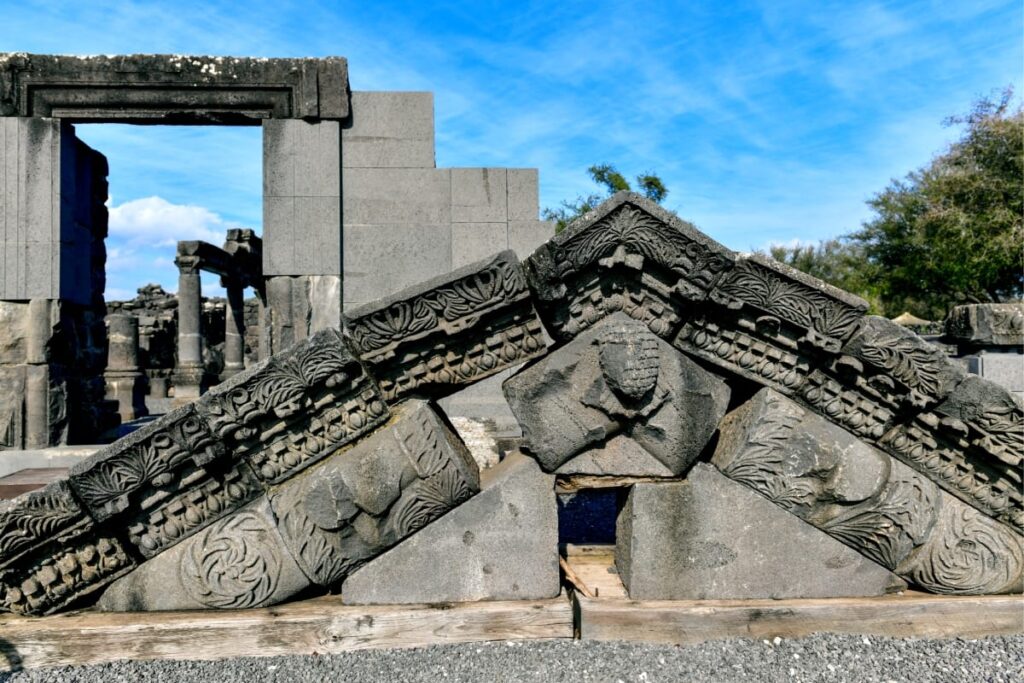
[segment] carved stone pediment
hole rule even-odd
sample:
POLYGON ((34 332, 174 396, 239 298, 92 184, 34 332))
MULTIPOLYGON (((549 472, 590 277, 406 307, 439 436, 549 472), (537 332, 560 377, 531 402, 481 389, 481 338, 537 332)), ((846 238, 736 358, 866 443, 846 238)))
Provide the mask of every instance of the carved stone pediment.
POLYGON ((391 402, 414 393, 441 397, 511 366, 542 355, 546 348, 541 324, 535 312, 523 270, 513 252, 505 251, 491 258, 475 263, 351 312, 345 319, 346 334, 353 347, 374 374, 386 399, 391 402))

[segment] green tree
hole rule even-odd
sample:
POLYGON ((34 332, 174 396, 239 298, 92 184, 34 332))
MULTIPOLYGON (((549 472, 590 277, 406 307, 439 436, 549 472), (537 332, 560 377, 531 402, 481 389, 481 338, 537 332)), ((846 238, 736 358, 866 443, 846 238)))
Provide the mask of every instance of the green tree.
POLYGON ((858 295, 870 302, 874 312, 883 312, 884 307, 880 298, 873 271, 866 258, 863 247, 845 238, 834 238, 814 244, 804 244, 791 247, 778 245, 770 246, 769 255, 774 259, 851 293, 858 295))
POLYGON ((953 305, 966 302, 1004 301, 1020 297, 1024 288, 1024 112, 1019 104, 1011 108, 1012 91, 1006 88, 998 98, 980 98, 966 116, 950 117, 945 124, 964 126, 963 136, 926 166, 908 174, 904 180, 896 180, 868 202, 877 215, 849 237, 851 245, 863 251, 866 275, 871 279, 884 306, 884 314, 891 316, 906 310, 933 320, 942 319, 953 305))
MULTIPOLYGON (((570 222, 592 210, 614 193, 621 191, 629 191, 633 189, 629 181, 610 164, 598 164, 587 168, 588 176, 605 191, 578 196, 575 201, 564 200, 557 208, 546 208, 541 212, 544 220, 552 220, 556 222, 556 233, 561 232, 570 222)), ((650 171, 636 176, 637 191, 659 204, 667 197, 668 191, 660 177, 650 171)))

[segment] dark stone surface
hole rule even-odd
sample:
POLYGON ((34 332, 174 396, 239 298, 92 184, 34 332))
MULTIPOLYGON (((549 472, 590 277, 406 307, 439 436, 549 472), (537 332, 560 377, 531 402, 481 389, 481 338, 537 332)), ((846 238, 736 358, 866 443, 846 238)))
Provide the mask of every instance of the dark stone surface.
POLYGON ((746 485, 778 505, 931 593, 972 594, 1018 592, 1024 584, 1024 550, 1021 536, 940 489, 936 484, 879 450, 859 441, 847 432, 768 388, 724 418, 713 462, 728 478, 746 485))
MULTIPOLYGON (((721 380, 707 372, 649 331, 647 326, 622 313, 615 314, 576 337, 573 341, 518 373, 503 384, 505 395, 524 432, 523 448, 535 455, 547 472, 556 470, 576 454, 624 431, 673 475, 682 473, 708 443, 728 405, 729 389, 721 380)), ((659 468, 646 474, 664 476, 665 472, 659 468)))
POLYGON ((65 118, 74 121, 169 124, 198 124, 257 125, 265 118, 345 119, 349 113, 347 60, 338 56, 319 59, 276 59, 173 55, 69 56, 20 53, 0 53, 0 116, 65 118))
POLYGON ((616 565, 630 598, 638 600, 797 598, 864 596, 881 595, 906 588, 905 582, 881 566, 783 510, 740 484, 731 481, 712 467, 701 462, 690 471, 685 481, 665 483, 641 483, 634 485, 617 522, 616 565))
POLYGON ((352 311, 345 316, 346 335, 378 381, 384 397, 391 402, 411 393, 440 398, 512 366, 542 355, 546 349, 542 326, 533 306, 523 270, 514 252, 504 251, 492 257, 466 266, 352 311))
POLYGON ((692 310, 694 303, 705 300, 709 290, 732 265, 735 254, 652 201, 634 193, 618 192, 591 212, 579 218, 536 250, 525 262, 531 288, 536 296, 538 309, 550 334, 558 341, 567 341, 607 315, 620 311, 648 325, 659 336, 668 336, 692 310))
POLYGON ((542 472, 533 459, 514 451, 486 474, 481 492, 350 575, 342 586, 342 596, 345 604, 407 604, 488 600, 529 600, 556 597, 560 590, 558 551, 558 528, 553 476, 542 472))
POLYGON ((954 307, 945 323, 945 333, 947 338, 969 348, 999 346, 1024 347, 1024 303, 1007 303, 1005 304, 973 304, 954 307))

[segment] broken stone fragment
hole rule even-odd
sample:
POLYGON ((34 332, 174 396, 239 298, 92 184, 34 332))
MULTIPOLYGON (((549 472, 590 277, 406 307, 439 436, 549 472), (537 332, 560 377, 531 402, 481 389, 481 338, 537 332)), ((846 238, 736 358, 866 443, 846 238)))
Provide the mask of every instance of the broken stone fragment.
POLYGON ((266 498, 262 497, 147 562, 109 586, 98 601, 97 608, 106 611, 139 611, 221 609, 236 609, 267 606, 288 599, 311 584, 285 547, 266 498))
POLYGON ((512 366, 542 355, 546 349, 541 322, 535 311, 523 270, 514 252, 504 251, 490 258, 466 266, 352 311, 345 316, 346 334, 352 345, 377 379, 385 399, 392 402, 413 394, 440 398, 512 366))
POLYGON ((272 490, 271 503, 286 545, 310 579, 318 585, 331 586, 344 579, 349 573, 408 536, 432 522, 479 491, 479 473, 475 462, 463 443, 429 403, 411 399, 394 407, 391 422, 326 462, 272 490))
POLYGON ((430 524, 479 490, 479 476, 470 454, 428 403, 411 400, 395 407, 392 421, 345 450, 332 455, 253 502, 153 558, 109 587, 98 604, 103 609, 118 611, 246 608, 276 604, 313 585, 334 586, 355 569, 421 528, 430 524))
POLYGON ((974 347, 1006 346, 1019 347, 1024 345, 1024 305, 1017 303, 1005 304, 971 304, 954 307, 945 323, 945 335, 963 346, 974 347))
POLYGON ((683 482, 635 483, 618 518, 616 536, 616 566, 631 599, 639 600, 795 598, 873 596, 905 589, 905 582, 886 569, 783 510, 742 485, 728 479, 712 467, 699 463, 692 468, 683 482))
POLYGON ((342 596, 345 604, 397 604, 494 600, 526 600, 550 598, 558 595, 560 588, 558 553, 558 519, 553 476, 542 472, 534 460, 516 451, 485 474, 483 491, 356 571, 346 579, 342 587, 342 596))
POLYGON ((719 441, 712 462, 729 478, 746 485, 775 503, 925 590, 938 593, 971 594, 1018 592, 1024 583, 1024 553, 1021 535, 941 490, 935 483, 779 394, 765 388, 723 420, 719 441))
POLYGON ((619 312, 598 323, 555 352, 518 373, 503 384, 504 393, 524 432, 523 447, 536 457, 546 471, 554 471, 586 448, 599 445, 624 432, 673 475, 679 475, 690 465, 710 439, 727 406, 730 392, 726 385, 652 333, 647 326, 619 312))
POLYGON ((706 299, 708 291, 731 266, 735 254, 644 196, 628 192, 618 192, 593 211, 579 218, 536 250, 526 261, 531 288, 536 297, 538 308, 550 334, 558 341, 567 341, 612 313, 622 312, 643 323, 660 336, 669 336, 690 313, 694 303, 706 299))

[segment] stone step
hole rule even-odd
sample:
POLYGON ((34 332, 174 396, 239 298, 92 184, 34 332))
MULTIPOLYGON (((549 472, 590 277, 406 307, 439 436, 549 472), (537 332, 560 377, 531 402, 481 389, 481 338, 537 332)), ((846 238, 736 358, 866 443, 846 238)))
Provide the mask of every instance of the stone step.
POLYGON ((54 468, 25 468, 0 478, 0 500, 10 500, 22 494, 39 489, 65 476, 69 468, 56 467, 54 468))

